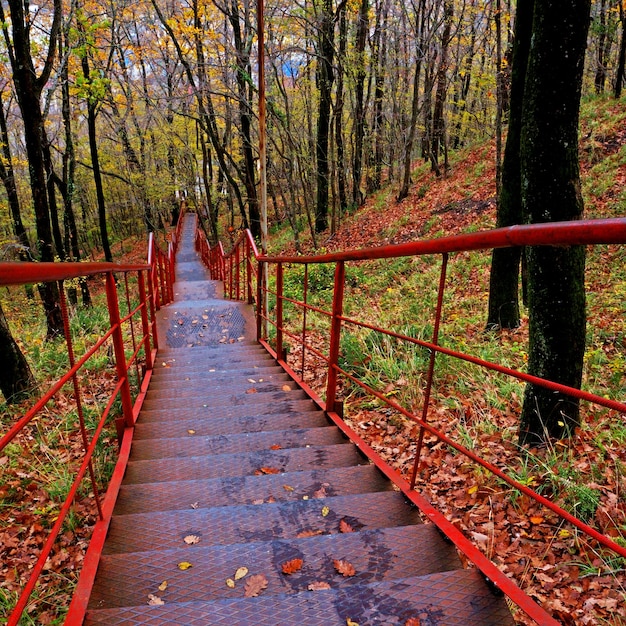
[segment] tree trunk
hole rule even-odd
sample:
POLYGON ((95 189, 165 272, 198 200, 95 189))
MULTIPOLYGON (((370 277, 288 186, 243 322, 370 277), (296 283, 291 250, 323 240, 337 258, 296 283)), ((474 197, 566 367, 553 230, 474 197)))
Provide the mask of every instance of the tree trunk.
POLYGON ((340 7, 339 22, 339 58, 336 95, 335 112, 335 127, 334 132, 335 136, 337 167, 337 181, 339 201, 339 213, 345 211, 348 205, 347 194, 347 184, 346 175, 343 133, 344 86, 344 65, 347 43, 347 24, 346 9, 345 4, 340 7))
POLYGON ((329 190, 329 167, 328 160, 330 121, 331 116, 334 46, 334 20, 332 4, 332 0, 322 0, 321 14, 319 18, 318 42, 319 50, 317 80, 319 96, 316 151, 317 173, 317 192, 315 216, 315 232, 319 233, 327 229, 328 225, 329 190))
POLYGON ((626 79, 626 11, 621 3, 620 5, 620 20, 622 27, 621 41, 619 49, 618 62, 616 72, 614 88, 614 98, 620 99, 623 86, 626 79))
POLYGON ((352 201, 354 206, 360 206, 364 200, 361 190, 363 146, 365 129, 364 86, 366 76, 365 65, 365 48, 368 25, 369 0, 361 0, 360 8, 357 18, 356 39, 355 43, 356 69, 355 103, 354 112, 354 140, 352 201))
MULTIPOLYGON (((498 201, 496 227, 506 227, 524 222, 521 197, 520 141, 523 102, 535 0, 519 0, 516 13, 511 76, 511 94, 508 131, 501 172, 501 183, 498 201)), ((494 249, 492 256, 487 324, 487 328, 517 328, 520 323, 519 288, 519 272, 521 252, 519 248, 494 249)))
MULTIPOLYGON (((541 0, 535 7, 523 107, 521 147, 522 204, 529 223, 580 219, 583 212, 578 153, 579 110, 586 45, 590 19, 590 0, 572 0, 564 13, 561 1, 541 0)), ((585 267, 585 249, 579 246, 563 247, 532 247, 528 250, 529 346, 528 373, 577 388, 581 386, 586 329, 584 273, 585 267)), ((526 388, 520 426, 520 444, 542 443, 549 437, 562 438, 572 434, 579 421, 579 400, 532 384, 526 388)))
POLYGON ((607 44, 610 45, 610 38, 607 32, 607 23, 606 0, 600 0, 599 11, 596 28, 597 34, 596 64, 594 82, 595 90, 596 94, 602 94, 604 90, 607 74, 607 65, 606 67, 608 53, 607 44))
POLYGON ((3 363, 0 369, 0 390, 8 403, 18 402, 24 399, 36 386, 36 382, 28 364, 19 347, 12 336, 3 311, 0 304, 0 353, 3 363))

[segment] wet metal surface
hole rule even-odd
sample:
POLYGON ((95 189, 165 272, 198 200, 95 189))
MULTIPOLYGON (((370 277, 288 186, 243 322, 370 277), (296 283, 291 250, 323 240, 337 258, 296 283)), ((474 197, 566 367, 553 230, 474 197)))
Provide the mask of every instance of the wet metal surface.
POLYGON ((418 624, 425 626, 512 624, 505 602, 491 593, 476 571, 463 570, 454 548, 443 540, 434 526, 421 523, 420 515, 341 433, 254 341, 250 310, 241 304, 220 300, 221 285, 207 280, 209 272, 199 263, 192 246, 194 218, 187 215, 178 256, 175 302, 161 310, 159 324, 161 345, 147 396, 137 423, 135 439, 93 589, 85 624, 184 624, 345 626, 350 620, 362 626, 418 624), (255 597, 246 597, 246 586, 253 575, 263 575, 267 584, 255 597), (244 565, 249 571, 240 581, 225 583, 244 565), (284 563, 301 559, 301 568, 285 574, 284 563), (335 563, 348 563, 354 572, 343 575, 335 563))

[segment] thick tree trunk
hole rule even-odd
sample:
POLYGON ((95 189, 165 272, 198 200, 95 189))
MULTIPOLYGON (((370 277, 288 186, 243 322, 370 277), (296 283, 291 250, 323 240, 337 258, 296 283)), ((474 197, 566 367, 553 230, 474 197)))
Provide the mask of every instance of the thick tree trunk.
MULTIPOLYGON (((529 50, 532 32, 532 24, 535 0, 519 0, 516 13, 511 80, 511 95, 508 131, 501 173, 501 182, 498 203, 496 227, 504 227, 519 224, 524 222, 521 198, 520 141, 523 101, 529 50)), ((514 328, 520 325, 519 281, 521 249, 517 248, 494 249, 492 256, 487 328, 514 328)))
POLYGON ((26 360, 11 333, 3 311, 0 304, 0 356, 2 360, 2 366, 0 370, 0 390, 8 403, 18 402, 25 398, 34 388, 36 384, 34 377, 26 360))
MULTIPOLYGON (((590 17, 590 0, 572 0, 564 13, 561 1, 541 0, 535 6, 522 118, 521 159, 523 208, 530 223, 580 219, 583 213, 578 154, 579 109, 585 53, 590 17)), ((581 386, 586 326, 584 274, 585 266, 585 248, 574 246, 530 248, 528 252, 529 342, 529 373, 577 388, 581 386)), ((525 444, 541 443, 550 437, 561 438, 570 435, 579 423, 579 402, 574 398, 534 385, 527 385, 520 425, 520 443, 525 444)))

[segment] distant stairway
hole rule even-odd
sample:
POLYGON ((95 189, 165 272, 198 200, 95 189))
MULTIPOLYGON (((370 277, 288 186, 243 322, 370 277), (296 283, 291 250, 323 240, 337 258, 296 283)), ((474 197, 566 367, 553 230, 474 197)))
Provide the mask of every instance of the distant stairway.
POLYGON ((344 625, 485 625, 513 623, 504 599, 494 595, 477 570, 462 569, 454 548, 442 539, 434 526, 421 523, 420 517, 374 466, 368 462, 258 344, 252 342, 250 314, 244 305, 218 299, 219 284, 209 280, 193 250, 194 216, 187 216, 177 260, 176 302, 161 311, 161 346, 149 391, 136 426, 130 461, 114 514, 89 605, 85 624, 344 625))

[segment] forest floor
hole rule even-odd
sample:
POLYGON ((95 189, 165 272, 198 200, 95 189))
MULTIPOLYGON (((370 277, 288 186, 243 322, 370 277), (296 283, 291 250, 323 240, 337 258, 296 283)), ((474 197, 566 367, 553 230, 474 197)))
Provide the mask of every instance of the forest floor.
MULTIPOLYGON (((418 488, 494 562, 557 619, 567 625, 626 625, 626 560, 602 549, 546 509, 482 471, 436 439, 426 435, 427 449, 419 470, 418 488)), ((516 479, 549 497, 619 543, 626 546, 626 417, 588 410, 584 413, 585 423, 570 440, 554 442, 544 449, 520 450, 515 438, 523 388, 510 391, 503 402, 485 402, 485 397, 499 395, 500 378, 466 385, 464 396, 459 398, 455 372, 449 378, 445 374, 429 416, 431 423, 499 467, 507 467, 516 479)), ((398 204, 391 187, 369 198, 365 205, 343 219, 335 234, 318 240, 318 246, 329 252, 399 243, 492 228, 496 219, 495 146, 485 145, 458 153, 445 177, 436 177, 426 165, 418 166, 409 197, 398 204)), ((626 209, 626 112, 623 103, 611 103, 582 122, 581 166, 587 218, 624 216, 626 209)), ((597 379, 606 381, 617 370, 617 398, 623 397, 626 378, 624 330, 626 270, 624 254, 604 251, 592 255, 588 265, 589 316, 594 325, 589 334, 606 338, 598 344, 592 339, 590 352, 597 352, 603 364, 597 379), (609 312, 600 308, 594 294, 610 289, 621 295, 609 312)), ((412 472, 416 434, 414 425, 387 407, 363 397, 357 388, 344 388, 346 421, 385 459, 407 477, 412 472)), ((420 297, 402 285, 412 285, 405 268, 390 279, 389 284, 361 306, 370 323, 379 324, 380 317, 405 319, 389 310, 397 306, 397 293, 408 298, 420 297), (392 292, 392 297, 384 299, 384 291, 392 292)), ((403 395, 410 377, 399 370, 381 368, 378 373, 381 391, 397 399, 403 395)), ((473 280, 457 282, 449 308, 476 297, 477 283, 484 288, 488 266, 483 263, 473 280)), ((501 332, 495 341, 524 352, 527 339, 527 316, 518 330, 501 332)), ((325 364, 307 354, 308 383, 322 395, 325 381, 325 364)), ((474 345, 483 343, 485 318, 472 312, 464 330, 474 345)), ((368 338, 357 370, 375 377, 371 363, 382 345, 368 338)), ((324 353, 325 332, 311 333, 310 343, 324 353)), ((297 346, 291 348, 293 359, 298 364, 303 351, 297 346)), ((305 237, 300 246, 304 254, 314 249, 305 237)), ((517 612, 516 621, 521 624, 535 623, 517 612)), ((367 291, 368 277, 352 292, 367 291)), ((281 245, 281 252, 294 253, 294 244, 281 245)))

